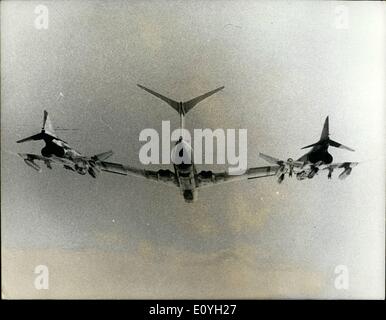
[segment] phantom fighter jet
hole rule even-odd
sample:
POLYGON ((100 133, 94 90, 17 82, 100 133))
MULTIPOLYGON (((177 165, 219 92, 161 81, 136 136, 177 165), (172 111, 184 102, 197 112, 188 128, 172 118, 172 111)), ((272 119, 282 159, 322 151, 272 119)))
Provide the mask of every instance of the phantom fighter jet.
POLYGON ((295 161, 291 157, 286 161, 275 158, 262 153, 259 156, 268 162, 280 166, 276 173, 279 184, 283 181, 286 174, 291 178, 295 172, 297 180, 311 179, 321 170, 328 170, 328 179, 331 179, 334 169, 342 168, 343 170, 339 177, 340 179, 344 179, 351 174, 352 168, 358 164, 358 162, 353 162, 333 163, 333 156, 327 151, 330 146, 347 150, 354 151, 354 150, 329 138, 329 116, 326 117, 321 136, 318 142, 304 147, 301 149, 312 148, 310 151, 295 161))
MULTIPOLYGON (((177 157, 176 153, 178 152, 178 156, 192 154, 192 148, 189 143, 185 140, 182 135, 176 143, 175 150, 171 157, 171 161, 175 170, 161 170, 155 171, 139 169, 119 164, 102 161, 100 164, 102 170, 109 172, 125 175, 135 176, 165 183, 172 186, 179 188, 184 200, 189 203, 194 201, 197 197, 197 190, 207 186, 215 185, 227 182, 248 179, 253 179, 262 177, 273 176, 275 175, 280 166, 271 166, 251 168, 247 169, 245 173, 241 175, 232 175, 227 172, 223 172, 215 173, 211 171, 205 171, 197 172, 192 158, 181 162, 177 161, 177 157)), ((177 102, 141 85, 137 85, 142 89, 162 100, 171 106, 180 115, 180 129, 184 129, 185 115, 195 106, 200 102, 224 88, 225 87, 221 87, 185 102, 177 102)))
POLYGON ((47 111, 44 111, 43 125, 40 133, 31 136, 17 141, 19 143, 30 141, 44 140, 45 146, 41 151, 41 155, 26 153, 17 153, 24 161, 27 165, 39 172, 41 172, 41 168, 35 162, 35 160, 42 161, 50 169, 52 169, 52 164, 57 164, 61 165, 66 169, 76 172, 82 175, 89 173, 95 179, 99 170, 99 162, 105 160, 114 153, 111 151, 106 152, 89 157, 84 156, 69 146, 68 143, 57 137, 48 115, 47 111))

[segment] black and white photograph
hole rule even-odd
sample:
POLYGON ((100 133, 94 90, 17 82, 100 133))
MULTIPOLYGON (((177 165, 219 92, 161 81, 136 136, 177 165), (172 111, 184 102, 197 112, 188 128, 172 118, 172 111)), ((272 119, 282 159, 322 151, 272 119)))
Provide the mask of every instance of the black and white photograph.
POLYGON ((232 314, 238 307, 234 300, 381 300, 385 298, 385 136, 386 8, 384 2, 329 1, 177 0, 73 0, 29 1, 1 1, 1 255, 2 299, 11 300, 29 299, 80 300, 88 299, 151 300, 155 302, 145 313, 181 317, 187 314, 232 314), (230 300, 220 308, 199 305, 189 310, 155 303, 162 300, 230 300))

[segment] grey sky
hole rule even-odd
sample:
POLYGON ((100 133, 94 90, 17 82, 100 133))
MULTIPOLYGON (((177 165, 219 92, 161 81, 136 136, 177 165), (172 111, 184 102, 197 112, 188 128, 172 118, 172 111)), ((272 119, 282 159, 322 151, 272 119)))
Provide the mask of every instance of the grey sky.
MULTIPOLYGON (((81 297, 302 297, 381 297, 384 291, 384 64, 385 52, 384 3, 343 3, 349 10, 349 29, 336 29, 336 2, 172 1, 70 1, 40 2, 2 1, 1 34, 1 138, 2 242, 5 285, 2 290, 10 296, 65 297, 71 293, 81 297), (81 129, 63 132, 60 136, 83 154, 90 155, 112 149, 115 153, 111 161, 141 166, 138 157, 140 131, 145 128, 161 129, 161 120, 172 120, 172 126, 178 126, 178 115, 170 107, 138 88, 135 83, 141 83, 176 100, 186 100, 222 85, 225 89, 202 103, 186 116, 187 128, 246 128, 248 132, 248 166, 267 165, 258 156, 259 151, 282 158, 302 156, 302 147, 318 140, 325 117, 329 114, 331 138, 356 149, 355 153, 331 149, 335 161, 362 161, 347 180, 328 181, 324 173, 309 181, 286 180, 280 187, 273 178, 239 182, 200 191, 198 202, 185 204, 177 190, 138 179, 103 174, 96 180, 58 168, 38 174, 15 156, 16 152, 41 152, 42 142, 17 145, 14 141, 37 132, 41 126, 43 110, 48 110, 55 126, 81 129), (35 264, 47 264, 55 271, 52 277, 62 284, 63 290, 54 287, 46 294, 26 288, 35 264), (336 291, 333 284, 335 265, 348 265, 352 279, 350 291, 336 291), (49 30, 35 30, 36 4, 45 4, 49 11, 49 30), (80 282, 70 281, 78 269, 80 282), (103 275, 110 269, 108 281, 103 275)), ((204 167, 220 170, 227 166, 204 167)))

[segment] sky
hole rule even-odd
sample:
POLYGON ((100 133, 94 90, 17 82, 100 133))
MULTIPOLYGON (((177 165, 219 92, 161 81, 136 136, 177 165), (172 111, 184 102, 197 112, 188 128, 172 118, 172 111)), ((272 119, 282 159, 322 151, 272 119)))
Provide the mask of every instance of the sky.
MULTIPOLYGON (((38 1, 3 1, 1 10, 1 218, 3 296, 9 298, 316 298, 384 298, 384 204, 385 186, 384 145, 385 21, 383 3, 216 1, 38 1), (248 129, 248 167, 268 165, 257 154, 261 152, 283 159, 301 157, 301 148, 319 139, 325 117, 329 114, 331 138, 355 149, 354 153, 337 149, 330 149, 335 161, 360 161, 351 176, 344 180, 327 180, 326 174, 320 174, 311 180, 286 179, 280 186, 273 178, 236 182, 199 191, 197 202, 190 204, 184 202, 178 190, 145 180, 102 173, 96 180, 58 168, 37 173, 16 156, 17 152, 41 153, 42 141, 16 145, 15 141, 40 131, 44 109, 48 111, 55 126, 78 130, 59 132, 60 137, 87 156, 113 149, 112 161, 144 168, 137 157, 141 146, 139 135, 144 128, 161 129, 161 120, 170 120, 172 128, 178 126, 178 116, 172 108, 137 87, 138 82, 176 100, 187 100, 223 85, 224 89, 195 107, 186 117, 186 128, 248 129), (50 271, 50 290, 36 290, 33 285, 35 265, 47 265, 50 271), (350 285, 347 290, 335 289, 335 267, 344 264, 349 272, 350 285), (33 24, 38 15, 34 11, 38 4, 46 5, 49 17, 48 29, 37 30, 33 24), (348 16, 348 25, 342 24, 341 10, 348 16)), ((226 169, 226 165, 201 165, 199 169, 218 171, 226 169)), ((171 167, 150 165, 153 170, 171 167)))

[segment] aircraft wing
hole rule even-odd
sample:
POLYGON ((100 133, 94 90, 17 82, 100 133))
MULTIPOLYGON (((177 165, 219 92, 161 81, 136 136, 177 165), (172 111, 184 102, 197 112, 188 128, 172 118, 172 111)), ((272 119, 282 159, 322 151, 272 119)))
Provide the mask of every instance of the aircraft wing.
POLYGON ((136 168, 129 166, 111 162, 99 161, 97 164, 100 170, 111 173, 142 178, 164 183, 171 186, 178 186, 177 178, 173 172, 169 170, 165 170, 161 169, 157 171, 141 169, 136 168))
MULTIPOLYGON (((17 153, 24 161, 27 165, 39 172, 43 171, 36 161, 40 161, 44 163, 49 169, 52 169, 52 164, 57 165, 61 165, 66 169, 72 171, 78 171, 76 167, 77 162, 87 163, 88 167, 85 168, 92 177, 96 179, 96 175, 101 169, 101 164, 102 160, 107 158, 112 155, 112 151, 108 151, 100 154, 95 155, 91 157, 79 156, 69 159, 70 158, 55 157, 57 156, 45 157, 40 155, 25 153, 27 154, 17 153)), ((86 174, 85 170, 82 174, 86 174)))
POLYGON ((272 166, 256 167, 247 169, 244 174, 236 175, 230 174, 227 172, 223 172, 215 173, 211 171, 202 171, 197 174, 198 186, 199 188, 211 186, 226 183, 235 181, 248 180, 272 176, 275 176, 280 167, 281 166, 272 166))
POLYGON ((68 170, 68 166, 72 166, 73 162, 67 159, 55 157, 48 158, 43 156, 34 154, 26 153, 18 153, 18 154, 24 161, 27 165, 31 167, 37 171, 41 172, 41 168, 40 167, 35 161, 39 161, 44 162, 45 165, 50 169, 52 169, 52 164, 56 164, 65 166, 68 170))
POLYGON ((294 167, 295 168, 302 168, 308 164, 308 162, 301 161, 297 160, 288 159, 287 161, 281 160, 277 158, 261 153, 259 153, 259 156, 266 161, 272 164, 283 165, 290 165, 294 167))
POLYGON ((358 162, 343 162, 341 163, 332 163, 322 168, 322 170, 335 169, 339 168, 343 168, 345 169, 354 167, 360 163, 358 162))
POLYGON ((327 165, 320 169, 324 170, 328 170, 328 179, 330 179, 332 178, 332 174, 335 169, 343 169, 339 175, 338 178, 342 180, 346 178, 351 174, 352 170, 352 168, 359 164, 358 162, 345 162, 341 163, 334 163, 327 165))

